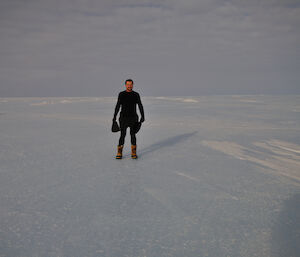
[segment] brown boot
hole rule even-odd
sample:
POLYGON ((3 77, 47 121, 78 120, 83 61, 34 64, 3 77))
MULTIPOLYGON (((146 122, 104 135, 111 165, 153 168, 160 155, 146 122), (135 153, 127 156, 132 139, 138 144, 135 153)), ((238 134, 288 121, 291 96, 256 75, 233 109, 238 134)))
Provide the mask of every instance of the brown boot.
POLYGON ((116 159, 122 159, 122 155, 123 145, 119 146, 118 147, 118 151, 116 157, 116 159))
POLYGON ((137 159, 138 155, 137 157, 136 150, 136 145, 131 145, 131 151, 132 149, 131 155, 132 159, 137 159))

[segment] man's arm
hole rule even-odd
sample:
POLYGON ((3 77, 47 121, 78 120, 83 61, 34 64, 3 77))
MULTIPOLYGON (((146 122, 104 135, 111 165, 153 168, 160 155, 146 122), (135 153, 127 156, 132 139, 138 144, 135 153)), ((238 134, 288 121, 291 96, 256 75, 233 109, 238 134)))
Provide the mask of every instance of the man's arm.
POLYGON ((145 118, 144 115, 144 111, 143 106, 141 102, 141 100, 139 94, 138 95, 138 102, 137 103, 141 114, 141 118, 140 122, 144 122, 145 118))
POLYGON ((116 120, 117 115, 120 109, 121 103, 120 94, 119 92, 117 103, 115 107, 114 116, 113 115, 113 120, 116 120))

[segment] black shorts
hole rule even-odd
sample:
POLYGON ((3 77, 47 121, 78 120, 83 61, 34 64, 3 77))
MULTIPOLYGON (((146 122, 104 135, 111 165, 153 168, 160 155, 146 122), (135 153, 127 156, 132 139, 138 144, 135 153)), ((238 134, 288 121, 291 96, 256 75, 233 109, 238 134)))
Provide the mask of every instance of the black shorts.
POLYGON ((121 131, 123 129, 129 128, 127 127, 133 128, 138 121, 138 116, 133 116, 135 117, 120 117, 119 120, 120 127, 121 131))

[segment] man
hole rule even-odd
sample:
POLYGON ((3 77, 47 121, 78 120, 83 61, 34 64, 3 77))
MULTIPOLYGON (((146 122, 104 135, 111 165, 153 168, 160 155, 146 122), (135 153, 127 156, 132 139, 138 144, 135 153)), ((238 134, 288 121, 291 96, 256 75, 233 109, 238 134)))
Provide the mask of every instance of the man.
POLYGON ((120 130, 121 134, 119 139, 118 150, 116 157, 116 159, 122 159, 122 152, 124 144, 126 133, 127 128, 130 127, 131 145, 131 156, 134 160, 138 157, 136 153, 136 136, 135 127, 138 122, 138 116, 136 110, 136 104, 138 104, 139 109, 141 116, 140 123, 144 122, 144 111, 143 106, 141 102, 140 96, 137 92, 133 91, 133 87, 134 83, 130 78, 125 81, 126 90, 120 92, 118 96, 118 100, 116 105, 114 114, 113 121, 115 121, 121 105, 122 107, 119 118, 120 130))

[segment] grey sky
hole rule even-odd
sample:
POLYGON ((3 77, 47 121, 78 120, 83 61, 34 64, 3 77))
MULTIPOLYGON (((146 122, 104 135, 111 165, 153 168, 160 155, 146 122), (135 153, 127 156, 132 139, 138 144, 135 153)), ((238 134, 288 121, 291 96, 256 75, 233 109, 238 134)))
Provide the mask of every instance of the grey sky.
POLYGON ((132 78, 135 82, 135 90, 147 96, 169 95, 236 94, 300 94, 300 0, 294 0, 153 0, 0 0, 0 96, 113 96, 123 89, 123 83, 126 78, 132 78))

